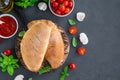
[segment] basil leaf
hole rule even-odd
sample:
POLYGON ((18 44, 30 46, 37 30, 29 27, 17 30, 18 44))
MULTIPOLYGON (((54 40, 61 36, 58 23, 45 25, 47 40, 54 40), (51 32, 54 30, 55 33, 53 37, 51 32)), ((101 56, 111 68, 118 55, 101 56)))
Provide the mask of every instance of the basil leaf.
POLYGON ((68 66, 65 66, 64 71, 66 74, 68 70, 68 66))
POLYGON ((1 56, 0 58, 0 62, 4 61, 3 60, 1 56))
POLYGON ((6 72, 7 69, 6 68, 2 68, 2 72, 6 72))
POLYGON ((23 37, 25 33, 25 31, 20 31, 22 32, 19 32, 18 36, 21 37, 23 37))
POLYGON ((0 65, 2 68, 6 68, 6 65, 2 63, 0 65))
POLYGON ((8 57, 12 60, 13 59, 13 55, 11 55, 8 57))
POLYGON ((71 26, 72 24, 72 26, 76 24, 76 22, 74 20, 70 19, 68 21, 71 26))
POLYGON ((30 80, 34 80, 31 78, 27 79, 30 80))
POLYGON ((47 3, 50 1, 48 0, 42 0, 47 3))
POLYGON ((2 53, 2 57, 7 61, 9 61, 9 60, 8 56, 7 56, 3 54, 2 53))
POLYGON ((14 70, 12 66, 8 66, 7 69, 8 74, 12 76, 14 72, 14 70))
POLYGON ((46 66, 42 68, 41 68, 39 72, 40 75, 46 72, 51 70, 51 66, 46 66))
POLYGON ((72 39, 72 43, 73 47, 77 47, 77 40, 74 36, 72 39))

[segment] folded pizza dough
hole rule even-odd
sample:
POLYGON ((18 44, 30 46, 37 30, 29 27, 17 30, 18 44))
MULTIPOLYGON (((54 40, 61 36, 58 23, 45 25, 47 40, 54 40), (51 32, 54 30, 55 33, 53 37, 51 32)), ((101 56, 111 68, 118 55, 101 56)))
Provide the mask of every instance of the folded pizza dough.
POLYGON ((46 20, 36 20, 29 22, 27 26, 28 26, 29 29, 26 32, 20 44, 21 55, 24 63, 27 68, 31 71, 34 72, 38 72, 40 69, 43 63, 44 59, 46 59, 49 63, 51 65, 52 69, 56 69, 57 68, 62 64, 64 57, 64 45, 62 37, 60 32, 58 28, 52 21, 46 20))
POLYGON ((42 24, 41 25, 37 24, 36 25, 35 24, 33 28, 32 26, 29 30, 28 29, 24 36, 22 40, 20 45, 21 47, 20 46, 22 58, 24 62, 24 63, 29 70, 33 72, 38 72, 41 67, 43 61, 45 56, 47 47, 48 47, 49 41, 49 40, 51 33, 52 28, 46 25, 42 24))

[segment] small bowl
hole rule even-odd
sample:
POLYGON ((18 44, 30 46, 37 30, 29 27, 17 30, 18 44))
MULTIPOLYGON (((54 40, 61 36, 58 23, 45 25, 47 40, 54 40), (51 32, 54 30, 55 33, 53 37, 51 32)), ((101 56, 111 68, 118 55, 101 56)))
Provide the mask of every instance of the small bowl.
POLYGON ((12 37, 17 33, 18 29, 18 21, 17 20, 13 15, 9 14, 2 14, 1 16, 0 14, 0 18, 4 16, 8 16, 13 18, 15 20, 17 27, 16 25, 16 30, 12 35, 5 37, 7 36, 4 36, 0 35, 1 38, 7 39, 12 37))
POLYGON ((73 4, 73 6, 69 13, 64 15, 59 15, 54 12, 51 7, 51 0, 49 0, 49 8, 50 10, 55 16, 62 17, 68 16, 73 10, 75 5, 75 1, 73 0, 72 0, 73 4))

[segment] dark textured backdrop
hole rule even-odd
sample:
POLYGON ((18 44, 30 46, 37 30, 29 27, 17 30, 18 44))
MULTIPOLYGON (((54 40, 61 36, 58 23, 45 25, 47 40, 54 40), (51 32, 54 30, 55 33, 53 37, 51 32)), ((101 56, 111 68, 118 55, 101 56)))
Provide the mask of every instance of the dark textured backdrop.
MULTIPOLYGON (((49 19, 53 21, 61 26, 67 31, 69 25, 67 22, 68 19, 71 18, 75 20, 75 14, 79 11, 85 12, 86 13, 86 17, 84 21, 82 22, 77 22, 76 27, 77 25, 78 31, 78 33, 84 32, 88 35, 89 40, 89 44, 86 46, 85 46, 87 49, 87 53, 83 56, 78 56, 78 54, 76 52, 76 48, 71 47, 69 56, 67 60, 63 66, 53 72, 42 75, 35 74, 28 71, 21 66, 20 69, 15 70, 15 72, 14 76, 10 77, 7 73, 2 73, 0 69, 0 80, 13 80, 15 76, 19 74, 23 74, 25 77, 25 79, 23 80, 27 80, 30 76, 31 78, 32 76, 33 80, 59 80, 60 74, 60 73, 65 65, 69 64, 70 62, 74 62, 76 65, 77 66, 75 70, 71 71, 69 71, 70 75, 70 76, 65 79, 68 80, 120 80, 120 0, 75 0, 75 8, 72 13, 68 16, 64 18, 59 18, 55 16, 51 13, 49 9, 48 10, 44 12, 38 10, 40 9, 37 8, 37 4, 33 7, 31 7, 27 9, 18 9, 16 10, 20 13, 15 13, 15 11, 11 11, 13 12, 9 13, 15 15, 19 22, 19 30, 23 27, 25 27, 24 23, 25 24, 30 21, 34 19, 49 19), (23 18, 24 15, 24 21, 22 22, 23 19, 21 19, 20 14, 23 18)), ((12 48, 14 51, 16 37, 12 37, 11 39, 7 39, 1 44, 0 45, 0 52, 1 52, 6 48, 12 48)), ((72 37, 72 35, 68 34, 70 40, 72 37)), ((78 37, 78 34, 77 34, 74 36, 78 37)), ((81 45, 80 43, 78 47, 81 45)))

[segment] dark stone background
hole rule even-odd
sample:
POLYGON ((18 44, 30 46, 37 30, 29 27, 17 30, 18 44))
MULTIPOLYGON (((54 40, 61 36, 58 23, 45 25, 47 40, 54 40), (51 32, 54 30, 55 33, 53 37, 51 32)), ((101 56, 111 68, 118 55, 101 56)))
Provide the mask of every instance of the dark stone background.
MULTIPOLYGON (((28 22, 35 19, 49 19, 53 21, 61 26, 67 31, 69 25, 67 21, 69 18, 76 20, 75 17, 76 13, 79 11, 84 12, 86 13, 86 17, 84 21, 82 22, 77 22, 76 27, 77 25, 78 31, 78 33, 74 36, 78 37, 78 34, 82 32, 85 32, 88 36, 89 40, 89 44, 85 46, 87 50, 87 53, 83 56, 79 56, 76 52, 76 48, 71 47, 68 59, 67 60, 63 66, 58 69, 54 71, 43 75, 39 75, 35 73, 30 72, 25 69, 21 66, 20 69, 16 69, 13 77, 10 76, 6 73, 2 73, 0 69, 0 80, 13 80, 15 76, 19 74, 23 74, 25 76, 24 80, 26 80, 30 77, 34 78, 32 79, 35 80, 59 80, 60 74, 60 73, 65 65, 69 64, 70 62, 74 62, 76 65, 77 66, 75 70, 72 71, 71 69, 69 72, 70 76, 65 79, 68 80, 120 80, 120 32, 120 0, 75 0, 75 7, 73 11, 69 16, 62 18, 57 17, 52 14, 48 8, 48 10, 44 12, 38 10, 40 9, 37 8, 37 4, 33 7, 28 7, 30 8, 26 9, 17 8, 11 12, 9 13, 12 14, 18 19, 19 23, 19 29, 20 31, 22 27, 26 27, 27 22, 28 22)), ((0 43, 0 52, 1 52, 6 48, 12 48, 14 52, 14 50, 16 38, 16 36, 10 39, 6 39, 1 45, 0 43)), ((70 41, 73 36, 67 33, 68 34, 70 41)), ((78 47, 82 45, 80 44, 79 44, 78 47)))

